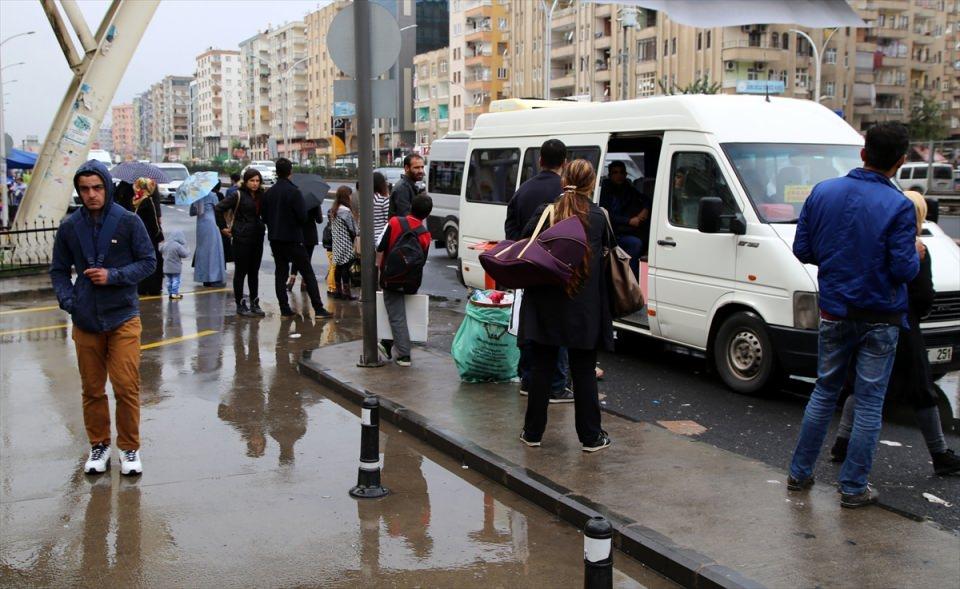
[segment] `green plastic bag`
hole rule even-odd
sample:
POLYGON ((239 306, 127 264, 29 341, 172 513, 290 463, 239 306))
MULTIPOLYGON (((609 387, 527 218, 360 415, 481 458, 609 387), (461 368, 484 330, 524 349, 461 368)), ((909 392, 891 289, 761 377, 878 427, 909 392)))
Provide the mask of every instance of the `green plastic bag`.
POLYGON ((457 332, 453 341, 451 352, 462 381, 471 383, 484 382, 508 382, 516 379, 520 352, 517 343, 516 336, 508 332, 511 315, 511 305, 495 306, 479 305, 471 301, 467 301, 466 315, 457 332))

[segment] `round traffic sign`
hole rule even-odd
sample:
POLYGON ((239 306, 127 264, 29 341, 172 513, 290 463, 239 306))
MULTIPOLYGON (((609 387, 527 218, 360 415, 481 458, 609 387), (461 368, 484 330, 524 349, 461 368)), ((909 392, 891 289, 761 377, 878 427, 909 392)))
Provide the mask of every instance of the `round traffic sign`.
MULTIPOLYGON (((378 4, 371 2, 369 6, 370 12, 370 26, 366 27, 368 40, 371 44, 371 77, 378 77, 389 69, 397 60, 401 46, 401 35, 397 21, 386 8, 378 4)), ((339 12, 332 21, 326 36, 327 49, 334 63, 349 77, 356 78, 354 20, 354 4, 351 3, 339 12)))

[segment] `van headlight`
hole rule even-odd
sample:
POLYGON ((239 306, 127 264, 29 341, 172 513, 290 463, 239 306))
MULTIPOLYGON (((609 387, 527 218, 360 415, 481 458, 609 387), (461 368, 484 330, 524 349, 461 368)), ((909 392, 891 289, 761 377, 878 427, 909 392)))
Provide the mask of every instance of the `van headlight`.
POLYGON ((794 324, 795 328, 804 329, 817 329, 819 324, 819 314, 817 293, 813 292, 795 292, 793 299, 793 306, 794 324))

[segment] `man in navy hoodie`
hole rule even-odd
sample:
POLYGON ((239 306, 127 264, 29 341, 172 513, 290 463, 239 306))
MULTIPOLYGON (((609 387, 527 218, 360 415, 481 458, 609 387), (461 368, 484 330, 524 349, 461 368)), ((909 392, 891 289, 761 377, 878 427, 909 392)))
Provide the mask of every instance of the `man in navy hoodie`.
POLYGON ((60 224, 56 235, 50 274, 60 307, 71 315, 73 324, 72 337, 75 343, 82 388, 84 422, 91 447, 84 471, 91 474, 106 472, 110 465, 111 421, 105 387, 108 374, 115 392, 117 435, 122 475, 141 474, 139 427, 140 394, 140 342, 141 330, 137 284, 154 271, 156 261, 152 242, 140 218, 113 202, 113 181, 106 167, 95 159, 80 166, 74 178, 74 185, 84 205, 60 224), (76 282, 72 281, 72 269, 77 273, 76 282))
POLYGON ((793 250, 799 261, 818 266, 820 322, 817 383, 806 408, 788 479, 788 488, 793 491, 807 489, 814 483, 813 470, 850 365, 855 366, 855 420, 846 458, 839 474, 842 507, 854 508, 875 503, 879 494, 867 483, 880 431, 884 398, 894 359, 900 325, 906 327, 905 314, 908 309, 907 285, 919 271, 919 251, 923 246, 916 239, 916 218, 913 204, 890 181, 904 162, 909 143, 906 127, 898 123, 885 123, 869 128, 861 155, 864 165, 842 177, 823 181, 814 187, 799 216, 793 250))

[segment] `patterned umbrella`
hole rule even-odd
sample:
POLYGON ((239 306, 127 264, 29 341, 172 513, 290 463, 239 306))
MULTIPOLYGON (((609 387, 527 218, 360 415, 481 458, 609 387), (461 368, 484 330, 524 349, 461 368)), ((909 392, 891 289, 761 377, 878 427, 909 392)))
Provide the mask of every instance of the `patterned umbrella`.
POLYGON ((207 171, 209 172, 198 172, 188 177, 177 190, 175 194, 175 202, 179 205, 189 205, 198 200, 208 195, 212 190, 220 181, 219 176, 217 172, 207 171))
POLYGON ((139 178, 149 178, 155 180, 158 184, 170 182, 163 170, 154 165, 133 161, 120 163, 109 171, 114 179, 125 181, 132 184, 139 178))

